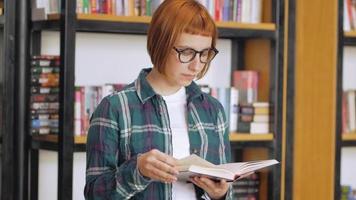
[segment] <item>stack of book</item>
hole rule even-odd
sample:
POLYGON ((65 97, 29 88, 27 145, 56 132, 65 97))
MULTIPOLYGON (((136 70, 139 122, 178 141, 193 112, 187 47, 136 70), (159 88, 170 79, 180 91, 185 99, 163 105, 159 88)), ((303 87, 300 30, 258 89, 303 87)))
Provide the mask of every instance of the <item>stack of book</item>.
POLYGON ((259 199, 258 197, 259 193, 260 181, 260 177, 259 173, 255 173, 243 179, 237 181, 233 183, 233 196, 235 200, 255 200, 259 199))
POLYGON ((257 102, 253 103, 248 103, 244 104, 240 103, 239 105, 238 120, 237 127, 237 131, 242 133, 263 134, 269 133, 270 114, 270 106, 268 102, 257 102))
POLYGON ((30 104, 31 134, 58 134, 59 107, 59 79, 60 63, 59 56, 45 55, 40 55, 38 56, 33 56, 31 62, 31 83, 30 100, 30 104))

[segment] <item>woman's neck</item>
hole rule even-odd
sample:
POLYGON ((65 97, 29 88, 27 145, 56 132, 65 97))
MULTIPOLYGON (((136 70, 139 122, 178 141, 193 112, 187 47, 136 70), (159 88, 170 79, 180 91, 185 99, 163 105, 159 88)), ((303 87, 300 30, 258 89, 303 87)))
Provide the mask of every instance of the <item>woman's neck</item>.
POLYGON ((161 95, 163 96, 167 96, 175 93, 182 87, 180 86, 175 86, 171 83, 169 81, 167 78, 167 76, 159 72, 156 67, 153 67, 151 71, 149 73, 146 78, 148 82, 156 93, 161 95))

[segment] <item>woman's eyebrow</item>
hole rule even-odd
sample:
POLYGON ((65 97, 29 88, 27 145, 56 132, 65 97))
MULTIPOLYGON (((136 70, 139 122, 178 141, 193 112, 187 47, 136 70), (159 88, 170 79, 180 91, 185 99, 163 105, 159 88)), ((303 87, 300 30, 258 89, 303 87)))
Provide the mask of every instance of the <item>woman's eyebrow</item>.
MULTIPOLYGON (((198 50, 200 49, 196 49, 190 46, 182 45, 177 45, 174 47, 181 49, 189 49, 187 48, 191 49, 198 50)), ((201 49, 200 50, 210 49, 209 48, 211 47, 209 46, 201 49)))

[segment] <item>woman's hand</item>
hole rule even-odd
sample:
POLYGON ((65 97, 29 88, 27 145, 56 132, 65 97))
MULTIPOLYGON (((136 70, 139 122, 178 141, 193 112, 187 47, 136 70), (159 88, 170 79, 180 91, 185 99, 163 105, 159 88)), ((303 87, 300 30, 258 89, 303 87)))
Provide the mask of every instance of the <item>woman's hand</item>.
POLYGON ((215 182, 212 180, 208 178, 204 177, 194 177, 189 180, 196 185, 201 188, 206 192, 207 192, 211 199, 222 199, 226 194, 229 187, 229 184, 224 179, 219 182, 215 182))
POLYGON ((143 176, 148 177, 155 180, 161 181, 167 183, 171 183, 177 180, 178 171, 175 167, 177 164, 177 160, 174 158, 158 150, 154 149, 150 151, 140 155, 137 159, 137 163, 139 171, 143 176))

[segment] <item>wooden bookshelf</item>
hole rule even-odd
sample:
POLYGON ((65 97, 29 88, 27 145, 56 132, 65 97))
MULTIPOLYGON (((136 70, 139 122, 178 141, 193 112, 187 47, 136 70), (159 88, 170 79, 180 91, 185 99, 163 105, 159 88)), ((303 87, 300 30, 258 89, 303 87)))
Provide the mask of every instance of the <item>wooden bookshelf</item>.
POLYGON ((251 134, 241 133, 233 132, 235 133, 230 133, 230 141, 233 142, 237 142, 254 141, 273 141, 274 137, 273 138, 273 133, 263 134, 251 134))

